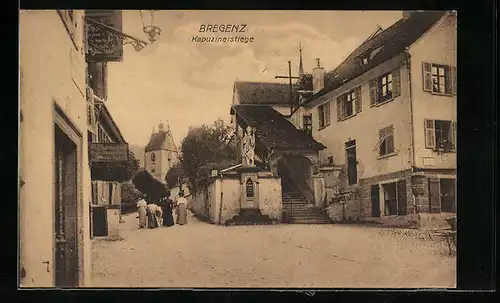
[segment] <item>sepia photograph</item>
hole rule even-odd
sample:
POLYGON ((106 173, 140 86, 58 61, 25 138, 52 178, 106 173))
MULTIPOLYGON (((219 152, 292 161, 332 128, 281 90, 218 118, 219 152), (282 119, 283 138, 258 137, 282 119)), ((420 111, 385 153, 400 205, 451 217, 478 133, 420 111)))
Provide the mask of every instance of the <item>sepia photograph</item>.
POLYGON ((164 289, 251 288, 286 289, 453 289, 457 288, 457 12, 418 10, 399 11, 269 10, 19 10, 18 288, 159 288, 164 289))

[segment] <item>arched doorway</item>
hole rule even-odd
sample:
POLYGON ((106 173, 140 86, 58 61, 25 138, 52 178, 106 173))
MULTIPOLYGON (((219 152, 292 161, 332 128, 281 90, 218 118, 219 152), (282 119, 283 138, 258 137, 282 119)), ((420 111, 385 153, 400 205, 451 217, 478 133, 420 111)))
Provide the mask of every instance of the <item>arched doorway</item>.
POLYGON ((297 191, 301 193, 308 202, 313 202, 313 197, 312 164, 310 159, 301 155, 290 155, 288 156, 284 156, 279 159, 277 165, 277 171, 281 179, 282 190, 284 194, 291 191, 295 192, 297 191))

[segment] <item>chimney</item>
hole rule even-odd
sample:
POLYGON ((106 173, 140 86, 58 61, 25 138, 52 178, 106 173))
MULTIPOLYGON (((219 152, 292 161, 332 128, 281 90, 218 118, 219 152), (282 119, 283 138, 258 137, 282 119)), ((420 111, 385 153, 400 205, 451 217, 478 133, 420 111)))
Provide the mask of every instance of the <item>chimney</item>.
POLYGON ((316 61, 317 65, 316 66, 313 70, 312 72, 313 76, 313 94, 315 94, 322 90, 324 86, 324 81, 325 71, 323 67, 321 67, 319 58, 317 58, 316 61))

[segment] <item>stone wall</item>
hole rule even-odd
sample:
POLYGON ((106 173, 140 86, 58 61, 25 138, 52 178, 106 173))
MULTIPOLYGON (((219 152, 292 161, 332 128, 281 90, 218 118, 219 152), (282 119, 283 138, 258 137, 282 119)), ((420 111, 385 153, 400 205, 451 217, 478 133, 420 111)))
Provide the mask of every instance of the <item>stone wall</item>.
MULTIPOLYGON (((190 197, 189 202, 189 207, 194 214, 203 219, 208 219, 211 223, 218 224, 223 224, 240 213, 241 203, 241 182, 239 177, 231 176, 225 176, 222 178, 215 178, 208 184, 207 188, 200 191, 190 197)), ((281 179, 277 177, 265 175, 261 175, 258 179, 259 193, 259 206, 262 214, 281 221, 282 210, 281 189, 281 179)))
POLYGON ((262 214, 270 217, 271 219, 275 219, 281 222, 282 216, 282 203, 281 182, 281 178, 277 177, 259 177, 259 207, 262 214))
POLYGON ((227 221, 231 219, 238 214, 239 214, 241 202, 240 199, 240 194, 241 182, 239 178, 229 177, 222 178, 222 182, 219 195, 217 199, 216 207, 217 215, 216 214, 217 220, 213 223, 219 224, 223 224, 227 221))
POLYGON ((107 215, 108 235, 108 237, 113 238, 118 238, 119 236, 119 231, 120 211, 118 207, 109 207, 106 209, 107 215))

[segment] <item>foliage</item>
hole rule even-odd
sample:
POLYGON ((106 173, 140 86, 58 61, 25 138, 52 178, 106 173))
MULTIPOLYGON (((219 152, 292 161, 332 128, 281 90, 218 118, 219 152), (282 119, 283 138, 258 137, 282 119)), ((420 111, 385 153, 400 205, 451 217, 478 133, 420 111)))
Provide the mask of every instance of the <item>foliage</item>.
POLYGON ((137 171, 139 167, 139 161, 134 157, 133 153, 129 151, 129 157, 127 161, 123 161, 111 163, 104 163, 96 162, 91 164, 91 176, 92 180, 109 181, 115 181, 122 182, 130 180, 134 176, 137 171))
POLYGON ((134 177, 132 181, 136 189, 146 195, 146 202, 151 203, 158 202, 159 199, 166 196, 167 193, 165 185, 160 182, 153 177, 150 173, 144 170, 140 170, 134 177))
POLYGON ((185 177, 182 165, 182 162, 179 161, 174 164, 169 170, 165 176, 165 180, 166 182, 169 187, 173 187, 179 185, 179 180, 184 180, 185 177))
POLYGON ((132 182, 125 182, 127 183, 122 183, 121 188, 121 197, 122 203, 134 203, 141 197, 142 193, 136 188, 132 182))
POLYGON ((181 151, 182 155, 181 160, 183 174, 187 179, 190 185, 190 189, 194 191, 207 183, 212 169, 216 169, 225 168, 236 163, 236 143, 233 139, 233 127, 226 125, 220 118, 210 126, 205 125, 195 128, 191 128, 181 144, 181 151))

